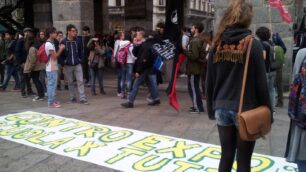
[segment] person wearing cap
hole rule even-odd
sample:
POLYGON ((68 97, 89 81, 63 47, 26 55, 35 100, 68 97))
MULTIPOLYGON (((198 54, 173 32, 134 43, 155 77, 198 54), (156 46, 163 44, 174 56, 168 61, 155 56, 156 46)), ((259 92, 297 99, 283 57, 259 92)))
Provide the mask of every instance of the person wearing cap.
POLYGON ((28 75, 24 73, 24 65, 26 61, 27 57, 27 52, 25 48, 25 38, 27 38, 30 34, 33 35, 33 30, 30 28, 26 27, 23 31, 24 36, 23 37, 18 39, 16 44, 15 51, 16 59, 18 64, 19 70, 20 79, 21 89, 21 95, 24 99, 25 98, 28 96, 33 96, 34 94, 34 93, 31 87, 30 79, 27 79, 28 75))

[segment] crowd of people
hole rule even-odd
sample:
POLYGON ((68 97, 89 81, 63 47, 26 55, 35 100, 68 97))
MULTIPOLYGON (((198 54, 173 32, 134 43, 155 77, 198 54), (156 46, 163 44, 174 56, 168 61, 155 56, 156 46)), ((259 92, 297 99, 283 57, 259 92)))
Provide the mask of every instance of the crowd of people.
MULTIPOLYGON (((157 56, 152 50, 152 45, 158 41, 162 41, 167 38, 164 34, 165 25, 162 23, 158 23, 156 32, 148 32, 140 27, 132 27, 129 32, 120 31, 111 36, 109 35, 91 35, 89 26, 82 27, 82 34, 78 36, 78 29, 73 25, 69 24, 66 28, 66 36, 64 36, 63 31, 58 31, 52 27, 45 30, 37 31, 31 28, 24 28, 23 33, 16 33, 10 30, 1 35, 1 63, 0 67, 1 75, 1 80, 0 87, 1 91, 6 91, 12 75, 15 81, 14 91, 20 91, 22 98, 33 97, 33 101, 39 101, 48 100, 48 107, 53 108, 57 108, 61 107, 61 103, 56 99, 56 90, 60 90, 64 89, 69 91, 69 102, 74 103, 89 104, 83 87, 91 87, 90 91, 93 96, 97 95, 96 86, 96 80, 98 84, 98 93, 102 95, 106 94, 103 83, 104 67, 110 67, 115 68, 117 72, 117 96, 127 100, 126 102, 121 104, 124 108, 132 108, 134 104, 139 87, 143 85, 147 86, 149 90, 149 94, 147 98, 148 104, 152 106, 160 104, 160 98, 158 90, 158 85, 163 82, 162 71, 154 67, 157 56), (42 50, 46 55, 48 60, 43 62, 39 59, 42 50), (31 81, 36 87, 37 93, 33 92, 31 81), (79 100, 76 99, 78 94, 79 100)), ((180 70, 181 74, 188 74, 188 90, 190 94, 192 102, 191 113, 199 113, 204 112, 204 108, 202 98, 205 98, 205 62, 197 61, 200 57, 199 53, 202 49, 201 45, 205 42, 211 44, 211 38, 210 34, 203 31, 204 27, 201 23, 194 23, 191 28, 183 28, 182 33, 181 53, 186 57, 185 63, 180 70), (200 80, 202 80, 202 91, 200 88, 200 80)))
MULTIPOLYGON (((147 32, 142 27, 132 27, 129 32, 119 32, 114 35, 92 35, 88 26, 82 27, 82 35, 78 36, 78 29, 72 24, 67 25, 65 38, 62 31, 57 31, 55 27, 48 28, 44 31, 36 32, 30 28, 24 28, 23 33, 15 33, 11 31, 7 31, 4 36, 0 36, 0 73, 1 91, 6 91, 11 77, 16 81, 13 90, 20 91, 23 98, 35 96, 32 101, 39 101, 48 100, 48 108, 58 108, 63 105, 56 99, 56 90, 69 90, 69 103, 79 103, 89 105, 84 87, 89 86, 91 95, 96 96, 96 79, 98 83, 98 93, 102 95, 106 94, 103 83, 104 67, 114 67, 117 72, 117 96, 127 101, 120 105, 124 108, 133 108, 136 97, 140 86, 146 85, 149 92, 147 96, 148 105, 155 106, 161 104, 158 86, 162 82, 161 69, 156 67, 157 55, 152 50, 152 45, 167 38, 164 32, 165 27, 164 23, 159 23, 157 33, 147 32), (45 54, 47 58, 46 62, 42 62, 38 57, 45 54), (31 78, 36 88, 37 94, 33 90, 31 84, 31 78)), ((249 141, 241 140, 237 128, 237 116, 242 80, 247 43, 252 33, 249 29, 253 15, 252 5, 242 0, 231 2, 220 22, 220 24, 213 39, 212 34, 205 31, 202 23, 195 23, 189 28, 185 27, 182 31, 180 47, 180 55, 186 58, 180 69, 181 77, 187 77, 188 90, 192 105, 189 110, 190 113, 200 113, 205 112, 202 99, 206 100, 209 118, 217 121, 218 130, 220 139, 222 152, 219 171, 226 172, 231 170, 235 157, 238 165, 237 171, 245 172, 250 170, 251 159, 256 141, 249 141)), ((275 107, 283 107, 282 74, 282 67, 287 48, 277 32, 272 34, 270 29, 266 27, 259 27, 255 33, 259 40, 254 39, 250 52, 250 58, 243 109, 248 110, 263 105, 268 106, 273 115, 276 111, 275 107), (271 59, 275 57, 280 64, 277 68, 271 59)), ((306 155, 303 148, 306 144, 305 130, 300 129, 291 121, 286 157, 288 161, 298 163, 299 171, 305 171, 306 155)), ((294 74, 298 73, 306 51, 302 49, 298 55, 294 74)))

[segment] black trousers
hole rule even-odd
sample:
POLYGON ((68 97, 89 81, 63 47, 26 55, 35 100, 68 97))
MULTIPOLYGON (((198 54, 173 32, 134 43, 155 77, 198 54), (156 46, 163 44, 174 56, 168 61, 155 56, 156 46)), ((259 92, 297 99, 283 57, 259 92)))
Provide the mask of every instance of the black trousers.
POLYGON ((282 82, 282 71, 283 69, 281 68, 277 70, 276 73, 275 85, 277 94, 277 105, 279 106, 283 106, 283 90, 282 85, 283 87, 282 82))
POLYGON ((4 79, 4 72, 5 66, 4 65, 0 63, 0 83, 3 83, 4 79))
POLYGON ((31 72, 31 77, 37 90, 37 93, 39 98, 43 98, 44 96, 44 90, 43 85, 40 80, 39 78, 40 76, 40 71, 35 71, 31 72))
POLYGON ((194 108, 200 112, 204 112, 204 108, 203 103, 201 98, 200 83, 200 75, 188 75, 188 88, 189 94, 191 98, 192 102, 194 108))
POLYGON ((82 66, 83 72, 83 78, 84 78, 86 83, 89 83, 90 81, 90 75, 89 71, 88 60, 87 59, 83 62, 82 66))
POLYGON ((32 94, 33 94, 33 89, 32 91, 30 80, 31 78, 29 74, 26 74, 22 71, 24 71, 24 68, 20 67, 19 70, 20 79, 21 89, 21 94, 24 95, 29 94, 27 95, 32 94))

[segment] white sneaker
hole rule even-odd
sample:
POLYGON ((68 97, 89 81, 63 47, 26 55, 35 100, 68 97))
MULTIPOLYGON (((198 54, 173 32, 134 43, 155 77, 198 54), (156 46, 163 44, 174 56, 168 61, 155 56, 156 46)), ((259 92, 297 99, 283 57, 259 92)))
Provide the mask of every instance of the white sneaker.
POLYGON ((43 98, 35 97, 35 98, 31 100, 34 102, 39 101, 43 101, 45 99, 43 98))

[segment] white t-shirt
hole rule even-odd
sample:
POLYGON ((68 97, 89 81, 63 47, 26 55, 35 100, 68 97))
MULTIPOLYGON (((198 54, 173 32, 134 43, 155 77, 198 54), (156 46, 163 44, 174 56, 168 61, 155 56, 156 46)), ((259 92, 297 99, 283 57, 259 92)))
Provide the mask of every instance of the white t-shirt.
POLYGON ((129 47, 128 51, 129 49, 127 56, 127 63, 129 63, 134 64, 136 59, 138 58, 134 56, 132 52, 134 48, 134 46, 135 45, 131 44, 130 43, 129 47))
MULTIPOLYGON (((53 60, 55 59, 50 58, 50 59, 46 64, 46 71, 50 72, 53 71, 58 70, 58 66, 57 59, 53 60)), ((50 53, 50 51, 54 51, 55 54, 56 52, 55 48, 54 44, 53 44, 50 42, 46 42, 45 45, 45 50, 48 57, 49 57, 50 53)))
POLYGON ((186 49, 189 43, 190 38, 186 35, 184 34, 182 37, 182 46, 186 47, 186 49))

